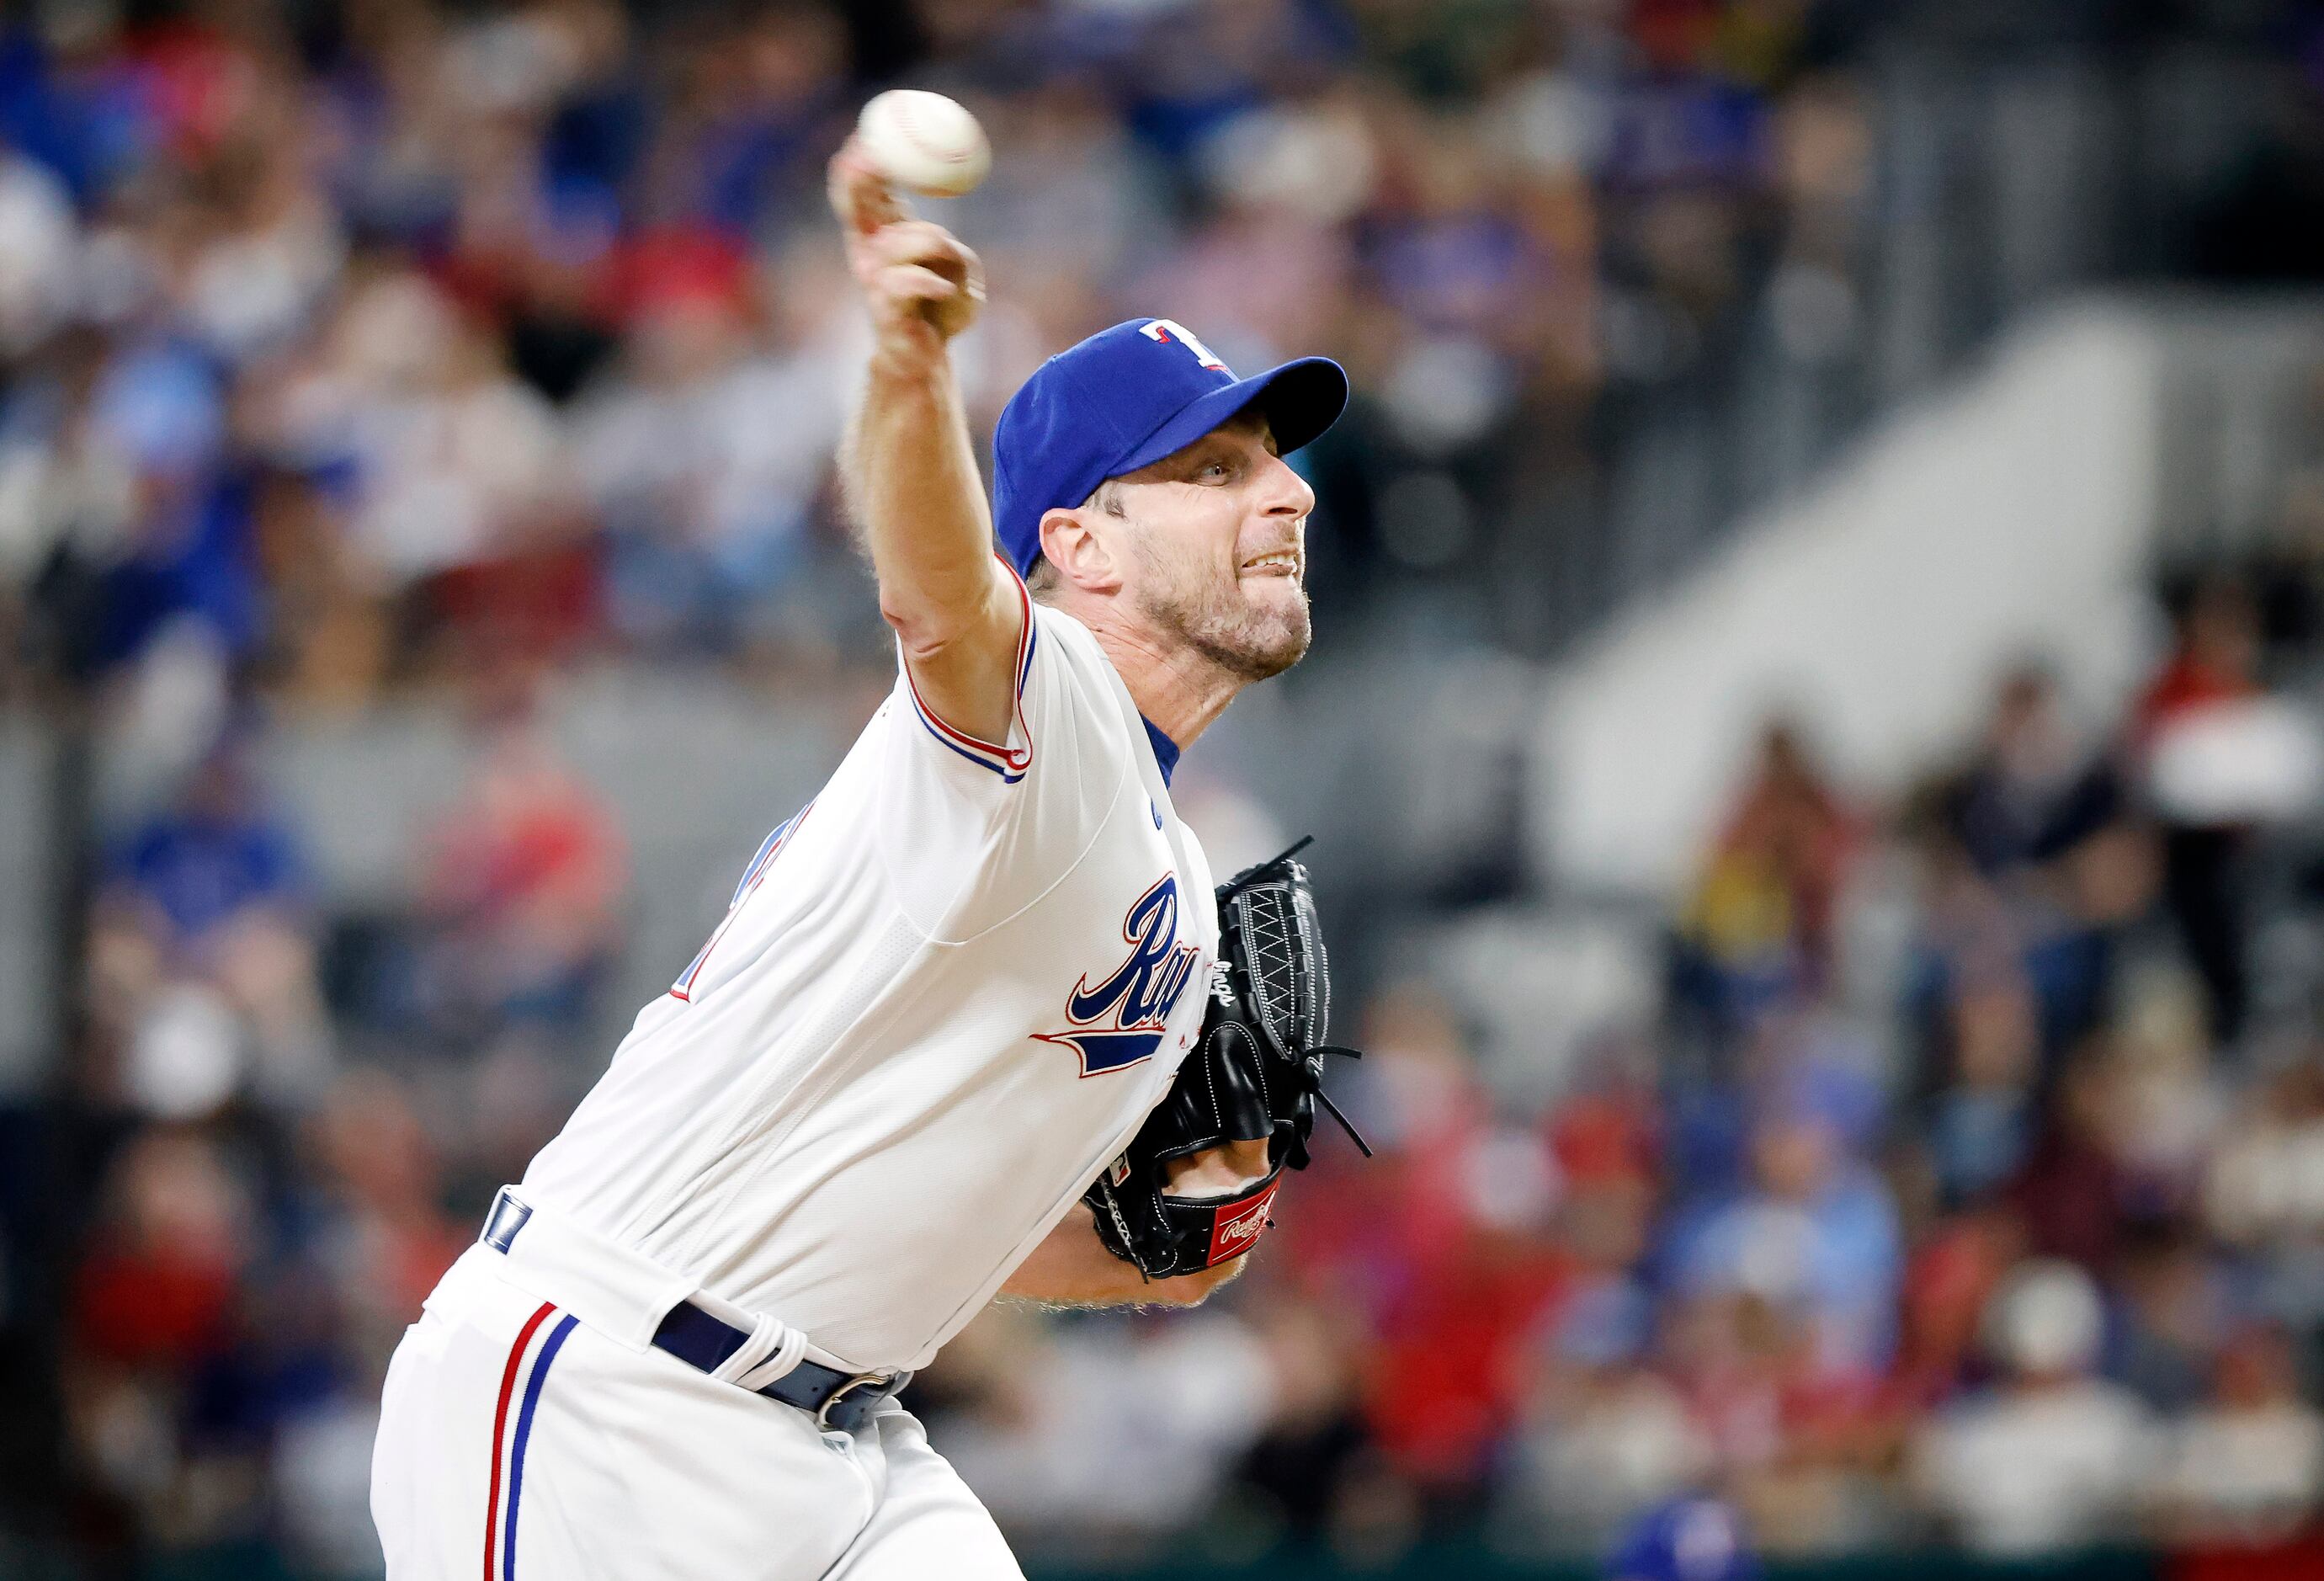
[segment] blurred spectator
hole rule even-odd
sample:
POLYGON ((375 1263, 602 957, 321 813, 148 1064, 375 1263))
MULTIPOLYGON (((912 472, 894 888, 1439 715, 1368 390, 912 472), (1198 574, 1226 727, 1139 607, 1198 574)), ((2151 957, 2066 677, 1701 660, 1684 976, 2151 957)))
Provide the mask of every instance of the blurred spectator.
POLYGON ((1831 963, 1833 908, 1856 838, 1855 826, 1791 722, 1768 725, 1758 744, 1757 763, 1713 844, 1685 912, 1682 937, 1703 975, 1699 991, 1722 1019, 1736 1019, 1791 993, 1814 994, 1827 982, 1831 963))
POLYGON ((438 1197, 442 1189, 437 1144, 429 1137, 405 1088, 382 1071, 355 1069, 340 1079, 310 1124, 309 1137, 322 1189, 312 1207, 312 1247, 337 1291, 355 1354, 386 1354, 438 1279, 473 1239, 473 1226, 447 1214, 438 1197))
POLYGON ((442 1273, 472 1241, 474 1225, 447 1216, 438 1202, 444 1189, 436 1152, 403 1086, 383 1072, 357 1070, 340 1079, 308 1131, 320 1189, 296 1208, 305 1244, 272 1281, 279 1298, 300 1309, 272 1314, 272 1333, 301 1336, 272 1366, 297 1382, 284 1389, 278 1416, 268 1426, 270 1466, 278 1489, 276 1515, 292 1555, 327 1575, 368 1575, 379 1561, 369 1511, 370 1454, 384 1359, 442 1273))
POLYGON ((2324 1239, 2324 1049, 2309 1049, 2300 1058, 2258 1084, 2211 1160, 2205 1197, 2211 1229, 2232 1245, 2257 1249, 2276 1243, 2324 1239))
POLYGON ((2147 740, 2207 706, 2249 698, 2259 689, 2256 670, 2260 653, 2255 613, 2247 591, 2235 581, 2212 578, 2200 580, 2174 615, 2174 645, 2161 669, 2149 681, 2136 706, 2135 723, 2139 735, 2147 740))
POLYGON ((1872 1375, 1886 1368, 1893 1347, 1895 1291, 1902 1263, 1901 1239, 1891 1194, 1863 1156, 1874 1138, 1880 1101, 1865 1077, 1840 1065, 1810 1059, 1773 1074, 1757 1095, 1748 1135, 1749 1184, 1732 1199, 1683 1216, 1674 1226, 1670 1260, 1677 1288, 1689 1294, 1746 1294, 1795 1310, 1806 1326, 1815 1368, 1837 1374, 1872 1375))
POLYGON ((264 597, 251 540, 247 479, 225 463, 226 395, 213 365, 183 340, 157 337, 124 345, 108 362, 89 392, 90 438, 124 473, 127 509, 114 537, 93 556, 98 606, 91 657, 100 668, 128 663, 180 626, 193 625, 228 656, 246 655, 260 640, 264 597))
POLYGON ((2302 1331, 2324 1326, 2324 1064, 2311 1047, 2259 1082, 2223 1125, 2202 1193, 2206 1224, 2229 1253, 2239 1257, 2255 1286, 2251 1296, 2261 1310, 2302 1331))
POLYGON ((985 1344, 1001 1350, 973 1408, 941 1419, 946 1453, 997 1517, 1040 1543, 1118 1542, 1187 1529, 1216 1497, 1224 1470, 1259 1440, 1274 1395, 1266 1350, 1248 1327, 1227 1311, 1105 1315, 1046 1329, 1025 1312, 1003 1306, 978 1321, 1003 1332, 985 1344))
POLYGON ((1358 1507, 1374 1452, 1361 1416, 1358 1378, 1363 1332, 1355 1318, 1268 1281, 1251 1308, 1272 1380, 1269 1416, 1234 1474, 1238 1484, 1262 1502, 1262 1512, 1296 1539, 1310 1539, 1354 1530, 1373 1514, 1358 1507))
POLYGON ((1950 1069, 1940 1072, 1947 1083, 1932 1098, 1924 1138, 1941 1192, 1949 1203, 1977 1201, 2012 1179, 2024 1163, 2040 1122, 2036 1107, 2037 1083, 2043 1073, 2038 1006, 2022 973, 1997 966, 1989 980, 1955 979, 1941 1056, 1949 1059, 1950 1069))
POLYGON ((2069 1264, 2039 1261, 2024 1264, 1995 1297, 1987 1310, 1987 1344, 2005 1374, 1997 1388, 1945 1410, 1922 1429, 1914 1447, 1914 1479, 1931 1511, 1970 1549, 1997 1556, 2036 1555, 2074 1549, 2124 1528, 2137 1512, 2156 1451, 2154 1422, 2144 1407, 2123 1389, 2092 1376, 2105 1322, 2098 1292, 2088 1275, 2069 1264))
POLYGON ((1628 1529, 1609 1555, 1604 1572, 1609 1581, 1754 1581, 1761 1570, 1747 1541, 1742 1522, 1733 1509, 1713 1499, 1693 1498, 1674 1501, 1647 1512, 1628 1529))
POLYGON ((2281 1541, 2301 1531, 2313 1517, 2324 1490, 2324 1416, 2301 1398, 2292 1347, 2281 1331, 2248 1327, 2218 1348, 2209 1401, 2174 1427, 2158 1483, 2158 1500, 2166 1531, 2179 1540, 2264 1544, 2281 1541))
POLYGON ((2127 1171, 2128 1215, 2138 1222, 2170 1225, 2194 1209, 2200 1197, 2203 1175, 2218 1137, 2225 1109, 2198 984, 2174 963, 2124 975, 2116 985, 2112 1037, 2114 1058, 2120 1068, 2121 1100, 2116 1151, 2127 1171))
POLYGON ((1648 1365, 1655 1314, 1646 1291, 1618 1281, 1578 1293, 1541 1338, 1500 1518, 1512 1546, 1549 1540, 1577 1549, 1600 1548, 1638 1512, 1701 1483, 1713 1469, 1713 1444, 1691 1414, 1684 1398, 1648 1365))
POLYGON ((2107 766, 2078 744, 2060 716, 2055 678, 2046 668, 2029 663, 2003 679, 1978 754, 1947 790, 1947 816, 1964 851, 1981 873, 1994 878, 2049 862, 2087 837, 2116 813, 2122 794, 2107 766))
POLYGON ((815 342, 777 349, 758 327, 737 256, 706 280, 669 282, 638 309, 626 360, 609 384, 586 398, 578 420, 578 450, 599 514, 613 534, 612 615, 616 630, 642 643, 719 648, 765 632, 755 626, 805 552, 811 516, 847 402, 836 372, 849 364, 828 330, 815 342))
MULTIPOLYGON (((2245 949, 2247 876, 2244 871, 2249 830, 2240 822, 2169 817, 2166 809, 2164 893, 2190 955, 2209 992, 2211 1027, 2221 1042, 2232 1041, 2242 1028, 2248 995, 2245 949)), ((2176 644, 2161 670, 2153 678, 2137 704, 2133 728, 2150 764, 2179 736, 2222 707, 2257 697, 2258 634, 2255 612, 2246 591, 2233 582, 2207 580, 2195 588, 2176 617, 2176 644)))
POLYGON ((17 357, 35 347, 66 319, 75 299, 73 271, 79 243, 71 196, 65 184, 45 167, 8 148, 0 152, 0 356, 17 357))
POLYGON ((1496 1123, 1448 1005, 1425 984, 1404 983, 1376 1000, 1363 1031, 1370 1053, 1345 1084, 1350 1109, 1379 1151, 1374 1160, 1348 1160, 1328 1146, 1318 1179, 1331 1180, 1286 1210, 1289 1253, 1316 1293, 1360 1302, 1376 1333, 1364 1382, 1366 1422, 1389 1463, 1420 1486, 1457 1502, 1471 1494, 1515 1410, 1519 1359, 1537 1315, 1560 1294, 1572 1263, 1549 1234, 1557 1184, 1554 1159, 1538 1134, 1496 1123))
POLYGON ((512 376, 498 339, 418 270, 381 256, 351 270, 336 313, 293 375, 264 388, 257 405, 268 443, 289 463, 339 476, 348 495, 345 553, 374 596, 398 594, 429 576, 503 559, 565 530, 570 512, 562 438, 547 401, 512 376))
POLYGON ((107 1504, 127 1510, 148 1535, 185 1547, 277 1529, 294 1554, 334 1575, 370 1574, 379 1562, 368 1515, 369 1446, 375 1427, 380 1362, 468 1235, 441 1215, 432 1154, 401 1089, 383 1076, 364 1073, 342 1080, 312 1123, 313 1152, 325 1189, 292 1202, 254 1190, 246 1163, 203 1132, 152 1129, 126 1143, 112 1164, 98 1227, 75 1277, 67 1373, 75 1450, 107 1504))
POLYGON ((317 981, 310 900, 296 839, 281 817, 262 800, 239 742, 228 741, 197 769, 169 808, 122 842, 110 858, 89 944, 92 1005, 99 1023, 124 1042, 123 1096, 147 1111, 171 1117, 198 1116, 219 1106, 247 1083, 259 1096, 277 1104, 304 1104, 317 1096, 331 1072, 331 1034, 317 981))
POLYGON ((568 1030, 579 1022, 619 934, 627 870, 624 846, 610 816, 595 796, 565 768, 535 726, 517 719, 490 728, 471 784, 430 833, 420 908, 428 933, 423 966, 424 995, 437 1031, 453 1047, 485 1048, 507 1030, 568 1030))
POLYGON ((219 1523, 240 1518, 259 1490, 185 1431, 198 1378, 225 1354, 233 1338, 239 1279, 251 1254, 252 1204, 212 1142, 199 1133, 155 1130, 129 1142, 108 1168, 97 1226, 73 1279, 64 1382, 70 1453, 106 1502, 130 1512, 138 1525, 180 1542, 220 1535, 219 1523))
POLYGON ((1890 1391, 1902 1410, 1914 1416, 1950 1398, 1969 1377, 1978 1357, 1979 1331, 1995 1292, 2024 1253, 2024 1227, 2006 1207, 1990 1201, 1936 1224, 1923 1234, 1908 1267, 1902 1289, 1898 1364, 1890 1379, 1890 1391))
POLYGON ((2024 1227, 2031 1251, 2075 1262, 2088 1270, 2113 1267, 2124 1234, 2132 1189, 2118 1150, 2126 1108, 2124 1068, 2105 1049, 2083 1051, 2062 1074, 2042 1133, 2009 1188, 2009 1200, 2024 1227))
POLYGON ((1879 1395, 1869 1374, 1833 1371, 1818 1354, 1814 1332, 1796 1302, 1752 1290, 1704 1292, 1670 1306, 1665 1339, 1669 1368, 1715 1447, 1715 1463, 1773 1546, 1794 1551, 1827 1551, 1862 1544, 1868 1535, 1858 1502, 1857 1473, 1868 1460, 1879 1395))
POLYGON ((249 1207, 213 1144, 199 1133, 155 1130, 131 1142, 111 1166, 100 1226, 77 1280, 75 1332, 93 1364, 184 1370, 225 1340, 235 1281, 246 1255, 249 1207))
POLYGON ((2213 1364, 2234 1321, 2235 1307, 2227 1273, 2197 1236, 2174 1229, 2157 1229, 2126 1253, 2112 1281, 2122 1298, 2116 1315, 2113 1373, 2161 1414, 2178 1415, 2195 1406, 2208 1391, 2213 1364))

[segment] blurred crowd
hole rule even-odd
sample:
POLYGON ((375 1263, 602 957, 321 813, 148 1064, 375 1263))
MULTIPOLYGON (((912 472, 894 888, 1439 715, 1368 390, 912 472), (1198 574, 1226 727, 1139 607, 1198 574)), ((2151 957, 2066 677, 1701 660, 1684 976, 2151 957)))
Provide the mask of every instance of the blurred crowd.
POLYGON ((788 671, 879 648, 834 514, 828 471, 860 336, 820 188, 868 79, 896 71, 960 95, 985 119, 1001 157, 983 190, 929 209, 984 253, 992 300, 961 356, 980 425, 1044 355, 1124 315, 1168 312, 1237 363, 1328 347, 1356 376, 1357 412, 1312 460, 1336 521, 1316 575, 1344 595, 1376 575, 1480 572, 1499 524, 1586 476, 1593 403, 1610 386, 1673 377, 1768 289, 1806 354, 1847 335, 1868 151, 1859 108, 1806 0, 1500 0, 1452 6, 1314 0, 1167 4, 670 5, 633 14, 612 0, 444 5, 418 0, 51 0, 18 16, 0 51, 0 697, 56 673, 216 712, 249 689, 294 704, 346 707, 488 664, 545 664, 619 652, 788 671))
MULTIPOLYGON (((85 1123, 56 1165, 82 1217, 60 1227, 60 1522, 90 1552, 277 1543, 318 1575, 376 1567, 364 1491, 381 1365, 421 1296, 562 1114, 574 1059, 622 945, 631 864, 616 819, 548 744, 530 705, 542 679, 613 665, 704 666, 845 708, 891 662, 829 476, 862 340, 821 198, 822 168, 868 85, 899 74, 969 101, 1001 150, 984 190, 931 210, 983 253, 992 300, 960 358, 979 425, 1042 356, 1123 315, 1169 313, 1238 365, 1321 348, 1355 376, 1351 418, 1305 458, 1333 528, 1314 544, 1318 609, 1344 620, 1381 581, 1478 576, 1545 502, 1587 481, 1610 398, 1675 379, 1762 307, 1802 360, 1834 356, 1855 332, 1868 133, 1835 8, 1797 0, 1199 0, 726 5, 50 2, 0 23, 0 697, 88 729, 129 785, 91 829, 66 1087, 85 1123), (420 698, 461 717, 471 777, 405 858, 411 899, 392 916, 339 916, 256 762, 270 719, 370 711, 420 698)), ((1669 927, 1668 1003, 1655 1023, 1612 1030, 1551 1103, 1511 1102, 1477 1059, 1473 1010, 1425 979, 1387 982, 1341 1031, 1370 1050, 1345 1098, 1381 1158, 1324 1147, 1247 1279, 1199 1312, 1074 1317, 995 1308, 913 1390, 938 1439, 1013 1533, 1045 1552, 1139 1552, 1198 1527, 1222 1552, 1300 1537, 1375 1556, 1452 1528, 1517 1550, 1597 1548, 1637 1513, 1692 1491, 1730 1498, 1772 1549, 1826 1552, 1939 1537, 2015 1554, 2130 1534, 2273 1541, 2311 1520, 2324 1477, 2324 1046, 2294 1014, 2306 883, 2282 858, 2282 809, 2207 775, 2181 727, 2262 708, 2314 649, 2319 587, 2291 566, 2209 568, 2177 597, 2181 643, 2128 717, 2083 734, 2038 665, 2000 688, 1986 739, 1904 806, 1859 806, 1816 766, 1811 723, 1777 726, 1669 927)))

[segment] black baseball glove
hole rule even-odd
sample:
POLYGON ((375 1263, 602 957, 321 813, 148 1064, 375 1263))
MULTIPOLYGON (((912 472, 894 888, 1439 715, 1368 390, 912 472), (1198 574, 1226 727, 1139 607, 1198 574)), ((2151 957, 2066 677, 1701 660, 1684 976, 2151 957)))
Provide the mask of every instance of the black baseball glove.
POLYGON ((1328 1054, 1358 1058, 1356 1050, 1324 1044, 1329 1012, 1328 966, 1305 869, 1293 856, 1309 842, 1304 839, 1282 855, 1238 874, 1215 892, 1222 934, 1201 1040, 1180 1066, 1170 1090, 1121 1155, 1086 1191, 1102 1244, 1152 1280, 1189 1273, 1224 1262, 1248 1251, 1268 1224, 1268 1211, 1284 1168, 1305 1169, 1317 1105, 1328 1110, 1369 1158, 1371 1151, 1322 1088, 1322 1070, 1328 1054), (1165 1193, 1165 1171, 1169 1161, 1233 1142, 1266 1141, 1268 1170, 1264 1179, 1229 1197, 1190 1198, 1165 1193))

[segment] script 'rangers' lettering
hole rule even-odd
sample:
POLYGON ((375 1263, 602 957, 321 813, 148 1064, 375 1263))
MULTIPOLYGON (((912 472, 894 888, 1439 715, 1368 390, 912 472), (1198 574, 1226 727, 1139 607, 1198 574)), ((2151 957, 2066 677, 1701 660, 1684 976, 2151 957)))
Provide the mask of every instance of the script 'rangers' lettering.
POLYGON ((1179 905, 1176 875, 1167 874, 1132 904, 1124 921, 1123 937, 1132 947, 1128 957, 1093 988, 1084 975, 1067 999, 1066 1014, 1079 1031, 1038 1035, 1042 1040, 1067 1045, 1077 1050, 1084 1077, 1120 1069, 1149 1058, 1159 1045, 1167 1021, 1193 975, 1200 952, 1196 946, 1176 942, 1179 905))

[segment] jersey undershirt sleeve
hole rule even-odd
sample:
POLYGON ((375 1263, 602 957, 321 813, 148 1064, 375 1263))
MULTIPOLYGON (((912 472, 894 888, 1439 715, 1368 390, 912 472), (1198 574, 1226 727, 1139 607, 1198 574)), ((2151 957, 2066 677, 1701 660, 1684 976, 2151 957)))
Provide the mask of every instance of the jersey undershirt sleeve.
POLYGON ((1008 741, 982 742, 941 719, 920 698, 899 648, 899 680, 872 726, 880 755, 878 832, 890 881, 908 915, 931 938, 954 941, 968 938, 1016 913, 1070 870, 1134 773, 1127 727, 1107 660, 1077 621, 1034 603, 1018 581, 1025 617, 1017 661, 1019 695, 1008 741))

